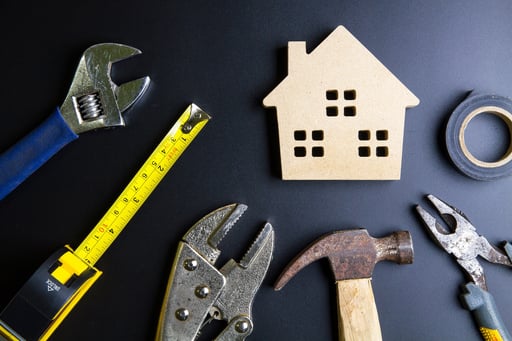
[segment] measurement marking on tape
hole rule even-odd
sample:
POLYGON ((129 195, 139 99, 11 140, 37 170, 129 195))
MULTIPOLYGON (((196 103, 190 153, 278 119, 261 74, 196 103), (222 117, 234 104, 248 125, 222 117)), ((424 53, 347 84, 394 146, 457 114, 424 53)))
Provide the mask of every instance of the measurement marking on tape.
POLYGON ((91 266, 95 264, 122 231, 127 224, 150 195, 173 165, 210 119, 209 115, 192 103, 185 111, 148 158, 114 203, 90 233, 73 253, 91 266))

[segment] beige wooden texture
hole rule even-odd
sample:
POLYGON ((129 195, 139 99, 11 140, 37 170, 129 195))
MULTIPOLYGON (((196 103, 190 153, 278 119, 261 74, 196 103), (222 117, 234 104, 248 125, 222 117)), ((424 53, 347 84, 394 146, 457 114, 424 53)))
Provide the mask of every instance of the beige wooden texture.
POLYGON ((344 341, 381 341, 382 339, 379 320, 371 284, 371 278, 365 279, 357 279, 337 281, 338 318, 339 330, 339 340, 344 341))
POLYGON ((339 26, 318 46, 308 54, 305 42, 288 42, 288 76, 262 100, 265 107, 276 107, 277 114, 282 175, 283 179, 352 180, 395 180, 400 179, 405 117, 406 108, 418 105, 420 101, 343 26, 339 26))

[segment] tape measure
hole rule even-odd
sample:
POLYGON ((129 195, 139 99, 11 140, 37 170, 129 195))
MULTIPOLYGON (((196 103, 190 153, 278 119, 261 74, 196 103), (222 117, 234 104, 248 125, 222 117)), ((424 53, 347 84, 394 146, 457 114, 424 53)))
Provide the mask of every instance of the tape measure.
POLYGON ((56 252, 39 268, 0 314, 0 341, 4 336, 8 340, 46 340, 99 277, 102 273, 93 266, 112 244, 184 151, 191 143, 209 120, 210 116, 194 104, 191 104, 161 141, 114 203, 86 238, 74 251, 68 246, 56 252))
POLYGON ((192 103, 181 116, 176 123, 166 135, 111 207, 91 232, 75 251, 75 255, 90 265, 93 266, 110 246, 156 187, 188 146, 207 122, 210 117, 192 103))

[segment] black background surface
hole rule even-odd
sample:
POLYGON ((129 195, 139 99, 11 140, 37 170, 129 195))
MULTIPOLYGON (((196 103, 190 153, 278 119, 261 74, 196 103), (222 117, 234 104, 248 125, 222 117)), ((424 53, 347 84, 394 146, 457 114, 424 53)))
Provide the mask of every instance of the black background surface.
MULTIPOLYGON (((479 182, 460 174, 450 162, 444 143, 444 127, 452 110, 473 88, 512 97, 512 3, 508 1, 252 1, 103 1, 36 2, 4 1, 0 2, 1 70, 0 150, 6 149, 48 116, 64 99, 83 50, 98 42, 119 42, 139 48, 144 54, 115 66, 114 77, 118 83, 148 74, 153 79, 148 92, 126 115, 127 127, 86 133, 66 147, 0 203, 1 230, 0 265, 0 307, 4 307, 31 274, 53 251, 66 244, 76 247, 82 241, 189 103, 194 102, 214 117, 189 148, 97 265, 105 273, 55 333, 52 340, 153 340, 165 287, 178 241, 191 225, 205 214, 232 201, 248 204, 249 210, 222 243, 222 263, 231 257, 240 259, 265 221, 272 222, 276 232, 274 259, 253 305, 254 331, 249 340, 337 340, 335 285, 326 260, 309 265, 280 292, 273 292, 272 285, 287 262, 313 239, 332 230, 365 227, 376 238, 404 228, 414 235, 415 264, 403 266, 382 262, 374 270, 373 285, 384 340, 480 340, 470 314, 462 308, 457 297, 465 278, 455 262, 431 241, 413 211, 415 203, 425 203, 424 194, 432 193, 460 208, 492 243, 510 239, 512 177, 490 182, 479 182), (281 181, 276 112, 262 108, 261 101, 287 74, 286 42, 305 41, 310 52, 339 24, 345 26, 422 101, 418 107, 407 110, 401 181, 281 181)), ((482 263, 507 328, 512 329, 512 298, 509 292, 512 274, 508 268, 482 263)), ((503 147, 503 129, 485 126, 471 130, 478 146, 490 139, 503 147)))

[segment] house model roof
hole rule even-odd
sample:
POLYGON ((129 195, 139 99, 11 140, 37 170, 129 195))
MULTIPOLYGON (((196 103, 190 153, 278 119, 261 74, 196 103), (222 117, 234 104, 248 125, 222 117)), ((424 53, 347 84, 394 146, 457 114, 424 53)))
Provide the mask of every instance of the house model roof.
POLYGON ((336 84, 339 79, 347 79, 366 88, 370 86, 377 91, 383 91, 383 86, 390 86, 395 91, 389 100, 397 101, 407 108, 417 106, 421 101, 397 78, 358 40, 343 26, 338 26, 327 38, 310 53, 306 53, 306 41, 289 41, 288 46, 288 76, 271 92, 264 99, 262 104, 266 107, 273 107, 285 100, 283 96, 293 91, 291 83, 309 83, 311 88, 315 84, 321 87, 330 84, 336 84))

